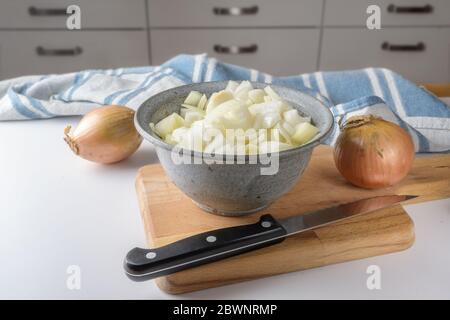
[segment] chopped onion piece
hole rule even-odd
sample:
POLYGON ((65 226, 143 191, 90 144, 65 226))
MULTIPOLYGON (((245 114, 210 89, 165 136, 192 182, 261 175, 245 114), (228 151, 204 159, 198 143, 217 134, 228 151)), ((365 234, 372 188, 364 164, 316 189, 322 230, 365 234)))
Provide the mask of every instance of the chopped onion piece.
POLYGON ((184 124, 184 120, 180 115, 176 113, 172 113, 172 114, 158 122, 155 126, 155 129, 156 133, 164 139, 166 135, 170 133, 177 128, 182 127, 184 124))
POLYGON ((205 113, 205 111, 201 109, 200 108, 185 104, 182 104, 182 108, 183 107, 192 111, 194 111, 200 113, 204 115, 205 113))
POLYGON ((188 95, 184 101, 184 105, 185 104, 193 106, 197 106, 199 102, 203 95, 200 92, 196 91, 191 91, 188 95))
POLYGON ((218 106, 212 111, 206 115, 205 120, 209 123, 225 129, 225 128, 236 129, 240 128, 245 129, 251 127, 252 121, 251 115, 248 110, 246 105, 240 101, 236 100, 230 100, 225 102, 218 106))
POLYGON ((206 95, 204 94, 203 94, 198 103, 197 107, 202 110, 205 110, 206 105, 208 100, 206 95))
POLYGON ((240 91, 245 89, 247 92, 254 89, 253 88, 253 87, 249 81, 242 81, 234 91, 235 95, 240 91))
POLYGON ((284 120, 292 126, 294 127, 300 123, 305 122, 309 122, 307 119, 300 116, 297 110, 293 109, 286 111, 283 114, 283 116, 284 120))
POLYGON ((185 121, 184 125, 188 127, 195 121, 203 119, 204 115, 199 112, 195 111, 187 110, 189 111, 185 112, 185 116, 184 117, 185 121))
POLYGON ((173 145, 178 143, 178 141, 174 140, 172 134, 167 134, 164 140, 166 143, 171 144, 173 145))
POLYGON ((264 95, 264 102, 269 102, 273 101, 271 97, 266 95, 265 97, 264 95))
POLYGON ((279 101, 270 101, 272 102, 267 102, 256 104, 251 105, 248 109, 253 115, 260 113, 262 114, 271 112, 280 113, 283 109, 282 103, 279 101))
POLYGON ((265 87, 264 91, 266 92, 268 96, 270 96, 272 100, 276 100, 280 101, 284 100, 269 86, 268 86, 266 87, 265 87))
POLYGON ((265 94, 264 90, 260 89, 253 89, 248 92, 248 96, 252 103, 247 103, 250 105, 254 103, 263 103, 265 94))
MULTIPOLYGON (((189 134, 190 128, 185 127, 181 127, 176 129, 170 135, 170 139, 176 142, 176 143, 180 143, 183 139, 185 136, 189 134)), ((167 136, 169 136, 168 134, 166 137, 167 140, 167 136)))
POLYGON ((191 109, 183 107, 180 109, 180 116, 184 118, 185 118, 185 116, 186 112, 191 110, 191 109))
POLYGON ((239 100, 245 102, 249 100, 249 93, 250 89, 246 88, 244 88, 240 90, 235 92, 234 97, 239 100))
POLYGON ((234 93, 237 88, 239 85, 240 84, 234 81, 229 81, 225 89, 226 91, 230 91, 228 92, 234 93))
POLYGON ((224 113, 221 117, 222 124, 224 128, 231 129, 243 129, 245 130, 251 127, 253 122, 252 116, 248 110, 245 104, 238 104, 233 106, 230 110, 224 113))
POLYGON ((300 145, 304 144, 309 141, 317 134, 318 130, 316 127, 307 122, 303 122, 303 123, 298 124, 295 129, 295 133, 292 137, 293 142, 300 145))
POLYGON ((268 112, 270 113, 265 113, 263 117, 264 117, 264 121, 263 122, 266 128, 271 128, 275 126, 281 119, 281 117, 279 113, 273 112, 268 112))
POLYGON ((224 103, 225 102, 233 99, 233 94, 228 91, 223 90, 212 94, 206 106, 206 113, 210 112, 218 106, 224 103))
POLYGON ((295 126, 292 126, 287 122, 283 120, 283 121, 280 122, 281 128, 285 130, 289 136, 293 135, 295 132, 295 126))
POLYGON ((285 142, 292 145, 292 141, 291 136, 287 130, 283 127, 283 123, 282 125, 281 122, 277 124, 274 129, 278 131, 281 136, 280 139, 281 142, 285 142))

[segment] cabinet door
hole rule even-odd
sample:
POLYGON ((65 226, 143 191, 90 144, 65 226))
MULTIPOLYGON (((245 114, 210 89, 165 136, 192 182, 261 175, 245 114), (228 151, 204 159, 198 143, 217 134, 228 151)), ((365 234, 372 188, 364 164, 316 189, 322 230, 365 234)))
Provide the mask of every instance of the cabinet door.
POLYGON ((256 26, 320 26, 323 0, 250 0, 246 1, 238 0, 149 0, 149 22, 151 27, 233 27, 256 26))
POLYGON ((182 53, 196 54, 205 52, 226 62, 241 65, 277 75, 291 75, 297 73, 310 72, 316 69, 319 40, 319 29, 239 29, 185 30, 151 30, 152 64, 159 64, 175 55, 182 53))
POLYGON ((81 10, 81 29, 94 28, 146 28, 145 0, 0 0, 0 28, 7 29, 31 29, 35 28, 56 29, 66 29, 66 10, 69 5, 78 5, 81 10))
POLYGON ((381 21, 382 27, 393 26, 429 26, 450 25, 450 1, 446 0, 333 0, 326 2, 324 25, 329 26, 366 26, 366 22, 368 15, 366 11, 369 5, 378 5, 381 10, 381 21))
POLYGON ((371 67, 383 67, 392 69, 413 81, 420 82, 449 82, 449 50, 450 28, 416 28, 412 29, 400 28, 395 28, 372 31, 365 29, 344 28, 334 29, 325 28, 324 32, 320 68, 326 70, 338 70, 371 67))
POLYGON ((79 32, 57 31, 23 31, 19 32, 13 31, 0 31, 0 76, 4 79, 23 75, 70 72, 85 69, 92 69, 113 68, 142 65, 148 65, 149 61, 148 55, 147 36, 145 31, 83 31, 79 32))

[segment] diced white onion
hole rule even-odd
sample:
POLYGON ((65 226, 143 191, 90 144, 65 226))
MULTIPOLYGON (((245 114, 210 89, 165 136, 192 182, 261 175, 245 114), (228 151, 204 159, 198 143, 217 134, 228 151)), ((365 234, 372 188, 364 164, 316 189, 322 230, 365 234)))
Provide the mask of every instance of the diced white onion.
POLYGON ((172 114, 158 122, 155 126, 155 129, 156 133, 164 139, 166 135, 172 132, 177 128, 184 126, 184 120, 180 115, 176 113, 172 113, 172 114))
POLYGON ((210 112, 218 106, 229 100, 233 100, 234 97, 233 94, 227 91, 219 91, 221 92, 216 92, 212 94, 209 100, 206 105, 206 113, 210 112))
POLYGON ((203 95, 200 92, 196 91, 191 91, 188 95, 184 101, 184 105, 185 104, 193 106, 197 106, 199 102, 203 95))
POLYGON ((239 85, 239 83, 234 81, 229 81, 225 89, 226 91, 230 91, 228 92, 234 93, 237 88, 239 85))
POLYGON ((205 110, 206 105, 208 100, 206 95, 204 94, 203 94, 199 101, 197 105, 198 108, 202 110, 205 110))
POLYGON ((250 106, 253 103, 260 103, 264 102, 264 98, 265 94, 264 90, 260 89, 253 89, 248 92, 248 96, 252 103, 249 103, 250 106))
POLYGON ((314 126, 307 122, 304 122, 297 125, 295 130, 297 131, 292 135, 292 139, 296 144, 300 145, 304 144, 309 141, 318 133, 318 129, 314 126))
POLYGON ((283 99, 269 86, 262 89, 254 89, 249 81, 236 82, 230 80, 224 90, 213 93, 208 99, 206 95, 196 91, 191 91, 184 101, 180 110, 180 114, 174 113, 163 119, 156 124, 151 123, 150 128, 154 131, 167 143, 191 150, 220 154, 252 154, 274 152, 278 152, 299 146, 308 142, 318 133, 318 129, 312 124, 310 117, 303 117, 283 99))

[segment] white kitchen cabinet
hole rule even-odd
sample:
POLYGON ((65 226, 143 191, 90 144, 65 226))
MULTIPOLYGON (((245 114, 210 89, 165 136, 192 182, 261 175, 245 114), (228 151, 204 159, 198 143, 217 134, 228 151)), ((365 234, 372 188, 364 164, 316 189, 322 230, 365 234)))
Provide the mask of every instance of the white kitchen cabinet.
POLYGON ((157 65, 181 53, 199 54, 205 52, 223 61, 256 69, 276 75, 291 75, 323 69, 328 70, 340 70, 374 66, 390 68, 417 82, 431 82, 450 81, 449 71, 450 57, 450 0, 232 0, 0 0, 0 79, 19 75, 71 71, 90 68, 109 68, 151 64, 157 65), (81 9, 82 31, 70 31, 66 29, 66 17, 63 10, 70 4, 78 4, 81 9), (366 29, 367 7, 374 4, 380 6, 382 30, 370 30, 366 29))
POLYGON ((0 5, 0 29, 28 29, 32 28, 57 29, 66 29, 66 8, 70 5, 78 5, 81 10, 81 29, 96 28, 146 28, 145 0, 41 0, 1 0, 0 5))
MULTIPOLYGON (((444 28, 440 30, 440 37, 443 41, 446 48, 447 55, 447 59, 444 59, 443 64, 446 65, 447 65, 448 74, 447 75, 447 82, 450 82, 450 28, 444 28)), ((434 79, 433 82, 436 82, 434 79)), ((450 104, 450 103, 448 104, 449 106, 450 104)))
POLYGON ((323 0, 249 0, 245 1, 239 0, 148 0, 149 6, 149 19, 150 27, 242 27, 301 26, 320 26, 323 0))
POLYGON ((178 30, 168 29, 162 30, 151 30, 152 63, 160 64, 168 58, 180 53, 200 53, 205 52, 226 62, 238 64, 277 75, 289 75, 315 71, 319 45, 320 29, 201 29, 188 29, 178 30))
POLYGON ((369 5, 378 5, 381 10, 381 21, 382 27, 395 26, 433 26, 450 25, 450 0, 332 0, 326 2, 324 22, 324 26, 358 26, 365 27, 368 15, 366 11, 369 5))
POLYGON ((131 66, 148 65, 148 58, 147 35, 145 31, 50 31, 43 32, 37 31, 22 31, 18 32, 0 31, 0 78, 10 78, 23 75, 71 72, 86 69, 117 68, 131 66))
POLYGON ((409 28, 394 28, 368 31, 367 29, 343 28, 336 29, 326 28, 324 31, 320 69, 327 70, 340 70, 362 68, 371 66, 389 68, 416 82, 450 82, 450 41, 450 28, 415 28, 413 33, 409 28))

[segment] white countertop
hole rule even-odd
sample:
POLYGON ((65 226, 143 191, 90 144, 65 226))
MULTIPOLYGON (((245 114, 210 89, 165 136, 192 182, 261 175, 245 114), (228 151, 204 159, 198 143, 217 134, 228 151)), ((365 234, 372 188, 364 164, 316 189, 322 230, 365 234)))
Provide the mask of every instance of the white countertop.
POLYGON ((134 283, 125 276, 122 267, 123 256, 133 247, 146 245, 134 188, 134 180, 138 167, 158 160, 150 145, 146 141, 136 154, 122 163, 108 166, 96 165, 74 156, 62 140, 64 125, 78 123, 78 117, 59 119, 0 123, 0 298, 70 299, 75 298, 140 298, 154 299, 169 298, 252 299, 377 298, 450 298, 450 198, 404 207, 413 219, 416 227, 416 242, 412 248, 403 252, 288 274, 177 296, 168 295, 159 290, 153 282, 134 283), (366 270, 369 265, 378 265, 381 270, 381 290, 368 290, 366 286, 367 275, 366 270), (68 290, 66 269, 71 265, 78 265, 81 270, 81 290, 68 290))

